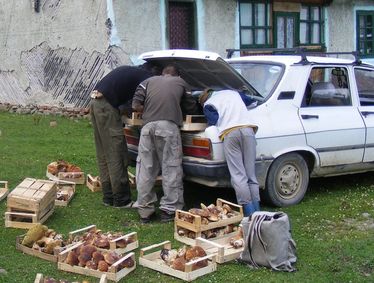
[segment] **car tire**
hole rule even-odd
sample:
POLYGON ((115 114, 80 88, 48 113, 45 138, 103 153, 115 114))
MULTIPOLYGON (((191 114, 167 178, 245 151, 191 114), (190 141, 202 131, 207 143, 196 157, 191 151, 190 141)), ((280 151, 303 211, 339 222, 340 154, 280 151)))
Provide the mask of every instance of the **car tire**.
POLYGON ((277 158, 272 164, 269 169, 267 177, 265 190, 262 195, 267 203, 279 207, 290 206, 299 203, 303 198, 307 190, 309 179, 309 172, 307 164, 303 157, 296 153, 288 153, 277 158))

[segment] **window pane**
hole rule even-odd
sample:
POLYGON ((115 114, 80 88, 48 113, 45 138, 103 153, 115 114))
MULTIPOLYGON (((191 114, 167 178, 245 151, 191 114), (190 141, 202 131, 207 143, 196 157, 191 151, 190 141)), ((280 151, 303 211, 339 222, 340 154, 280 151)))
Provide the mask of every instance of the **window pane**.
POLYGON ((360 29, 359 31, 359 35, 360 39, 364 39, 365 37, 365 29, 360 29))
POLYGON ((277 20, 277 47, 279 48, 283 48, 285 47, 284 36, 284 18, 278 17, 277 20))
POLYGON ((255 4, 255 26, 265 26, 265 4, 255 4))
POLYGON ((252 26, 252 8, 251 4, 245 3, 241 3, 240 6, 240 24, 243 26, 252 26))
POLYGON ((307 20, 308 18, 308 7, 302 7, 300 11, 300 20, 307 20))
POLYGON ((320 9, 319 7, 313 7, 311 8, 312 12, 312 20, 317 21, 321 20, 320 19, 319 13, 320 9))
POLYGON ((366 39, 368 40, 372 40, 372 29, 367 28, 366 31, 366 39))
POLYGON ((312 27, 312 42, 310 43, 314 44, 318 44, 320 41, 320 31, 319 27, 320 28, 319 24, 313 24, 312 27))
POLYGON ((365 26, 365 19, 363 15, 359 16, 359 26, 360 28, 364 28, 365 26))
POLYGON ((230 63, 231 66, 238 72, 258 91, 261 96, 265 98, 269 96, 275 88, 279 82, 280 78, 283 73, 283 67, 279 65, 273 64, 265 64, 245 62, 246 63, 230 63))
POLYGON ((267 43, 265 41, 265 29, 259 29, 255 31, 255 43, 258 44, 263 44, 267 43))
POLYGON ((366 23, 367 27, 373 27, 373 16, 372 15, 368 15, 367 18, 367 22, 366 23))
POLYGON ((294 47, 294 20, 291 18, 287 18, 287 41, 286 48, 290 48, 294 47))
POLYGON ((300 33, 299 38, 300 36, 300 42, 301 44, 305 44, 309 43, 309 36, 308 25, 305 23, 300 23, 300 33))
POLYGON ((310 94, 310 100, 307 96, 305 101, 309 101, 309 106, 336 106, 351 105, 351 98, 348 79, 348 74, 347 69, 339 67, 333 68, 321 68, 317 67, 312 69, 309 79, 311 83, 310 94))
POLYGON ((370 54, 374 53, 373 52, 373 42, 372 41, 368 41, 366 45, 367 49, 367 53, 370 54))
POLYGON ((363 105, 374 105, 374 71, 355 68, 355 75, 358 91, 358 92, 360 99, 360 104, 363 105))
POLYGON ((359 52, 363 54, 365 54, 365 47, 363 42, 361 40, 359 43, 359 52))
POLYGON ((244 45, 252 45, 253 43, 252 31, 247 29, 248 30, 242 30, 241 33, 241 44, 244 45))

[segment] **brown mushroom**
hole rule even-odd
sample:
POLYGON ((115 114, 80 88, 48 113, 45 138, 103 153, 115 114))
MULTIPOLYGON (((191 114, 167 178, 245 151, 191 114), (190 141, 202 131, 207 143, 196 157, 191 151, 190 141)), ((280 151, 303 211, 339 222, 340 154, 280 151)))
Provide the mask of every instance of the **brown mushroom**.
POLYGON ((202 257, 207 255, 205 251, 202 247, 198 246, 192 246, 186 250, 185 258, 187 262, 193 260, 191 259, 202 257))
POLYGON ((116 252, 112 251, 110 252, 108 252, 104 254, 104 260, 110 265, 111 265, 117 261, 118 261, 120 257, 118 256, 116 252))
POLYGON ((185 267, 186 261, 184 257, 179 257, 175 259, 171 265, 172 268, 176 270, 183 271, 185 271, 185 267))
POLYGON ((90 269, 97 270, 98 266, 98 263, 93 260, 90 260, 86 262, 86 267, 90 269))
POLYGON ((102 260, 98 262, 98 270, 103 272, 107 272, 109 268, 109 266, 107 262, 103 260, 102 260))
POLYGON ((103 254, 99 251, 95 251, 92 255, 92 260, 96 262, 97 264, 100 260, 104 260, 104 258, 103 254))
POLYGON ((188 211, 192 214, 197 215, 203 217, 209 217, 210 214, 208 210, 206 209, 192 208, 188 211))
POLYGON ((72 265, 72 266, 77 265, 78 265, 79 262, 78 257, 75 251, 71 250, 73 251, 69 251, 69 252, 66 259, 65 260, 66 263, 72 265))

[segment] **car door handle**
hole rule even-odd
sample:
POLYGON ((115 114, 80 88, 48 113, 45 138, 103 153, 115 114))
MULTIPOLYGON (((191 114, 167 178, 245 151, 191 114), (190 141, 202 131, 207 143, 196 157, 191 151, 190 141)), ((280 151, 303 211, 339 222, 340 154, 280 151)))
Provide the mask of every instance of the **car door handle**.
POLYGON ((302 119, 310 119, 315 118, 313 119, 317 119, 320 117, 317 115, 301 115, 302 119))
POLYGON ((374 112, 372 111, 362 111, 361 114, 365 117, 369 115, 374 115, 374 112))

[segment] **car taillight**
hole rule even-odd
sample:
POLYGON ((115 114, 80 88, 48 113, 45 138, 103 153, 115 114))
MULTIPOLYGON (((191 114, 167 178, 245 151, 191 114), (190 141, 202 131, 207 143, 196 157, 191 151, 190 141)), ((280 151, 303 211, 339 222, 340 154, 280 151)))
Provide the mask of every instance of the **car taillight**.
POLYGON ((134 132, 132 129, 128 128, 124 128, 124 133, 126 140, 127 144, 129 144, 133 145, 138 146, 139 142, 139 134, 134 132))
POLYGON ((212 159, 212 147, 210 139, 206 138, 194 137, 186 139, 184 137, 183 142, 183 154, 187 156, 190 156, 199 158, 212 159))

